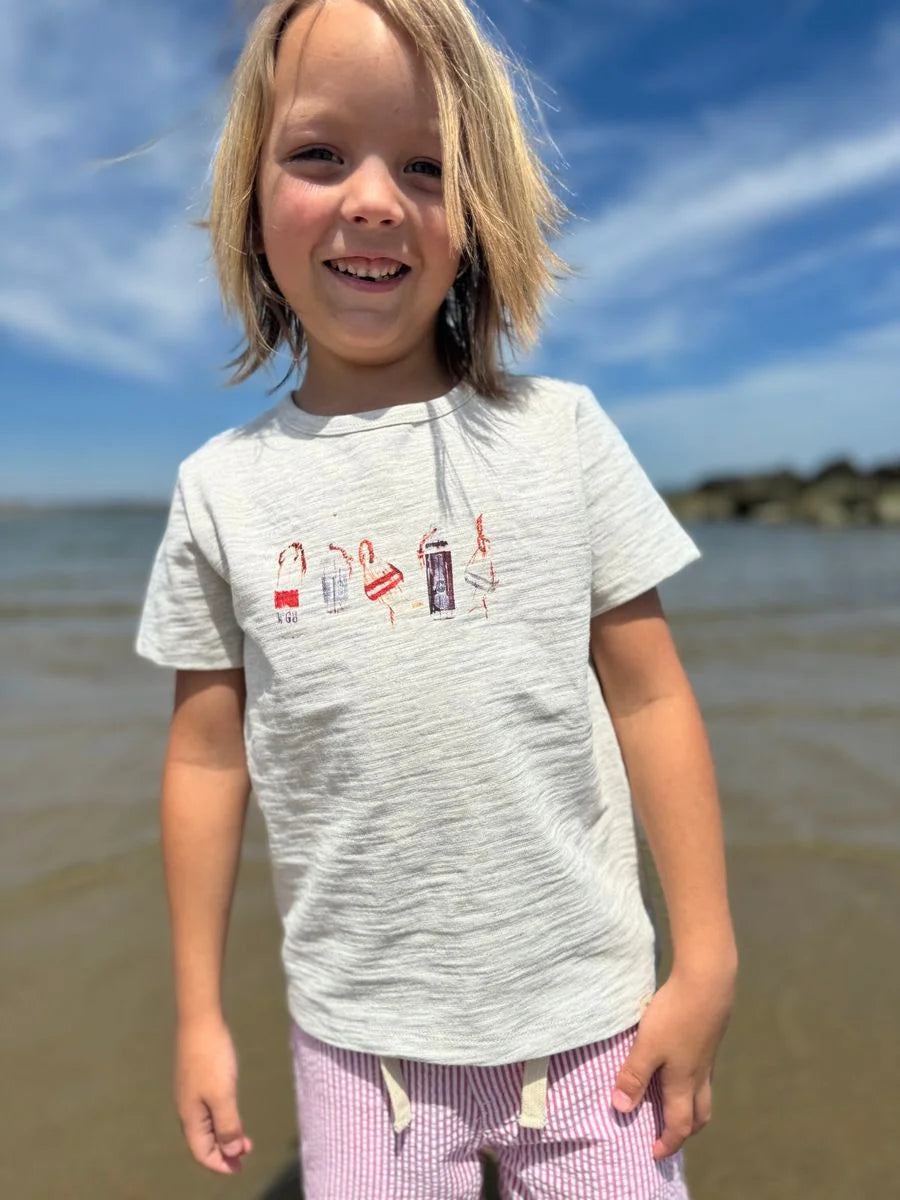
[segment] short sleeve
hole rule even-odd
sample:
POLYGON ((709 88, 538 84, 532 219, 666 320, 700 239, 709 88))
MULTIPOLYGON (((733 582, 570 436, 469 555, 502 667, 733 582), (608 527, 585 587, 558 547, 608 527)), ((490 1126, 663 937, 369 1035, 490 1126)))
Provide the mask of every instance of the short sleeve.
POLYGON ((591 613, 594 617, 645 593, 701 556, 699 549, 680 525, 639 464, 619 430, 602 409, 589 389, 583 388, 578 400, 577 431, 592 554, 591 613))
POLYGON ((144 602, 135 647, 138 654, 160 665, 185 670, 221 669, 241 666, 243 662, 243 634, 235 618, 229 583, 201 547, 197 537, 209 544, 210 516, 195 503, 195 512, 190 512, 182 468, 179 472, 171 504, 165 533, 156 553, 144 602))

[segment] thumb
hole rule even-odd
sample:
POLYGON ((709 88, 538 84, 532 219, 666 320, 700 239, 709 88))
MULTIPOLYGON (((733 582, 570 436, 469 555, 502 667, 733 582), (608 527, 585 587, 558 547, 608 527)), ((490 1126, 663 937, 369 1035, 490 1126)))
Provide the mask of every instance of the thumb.
POLYGON ((234 1097, 223 1097, 209 1104, 217 1143, 224 1156, 236 1157, 245 1152, 245 1140, 241 1120, 234 1097))
POLYGON ((618 1072, 612 1098, 613 1108, 622 1113, 629 1113, 636 1109, 642 1100, 654 1071, 654 1065, 648 1061, 643 1054, 641 1045, 636 1041, 627 1059, 618 1072))

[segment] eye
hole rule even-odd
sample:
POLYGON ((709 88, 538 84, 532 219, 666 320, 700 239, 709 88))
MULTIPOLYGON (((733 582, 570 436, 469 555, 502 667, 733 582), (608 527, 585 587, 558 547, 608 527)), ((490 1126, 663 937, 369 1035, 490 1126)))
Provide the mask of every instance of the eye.
POLYGON ((296 161, 300 160, 313 161, 329 161, 328 157, 321 156, 329 156, 333 159, 337 159, 338 156, 331 150, 325 147, 318 147, 309 147, 289 156, 288 161, 296 161))
POLYGON ((431 174, 435 178, 442 178, 442 169, 441 165, 430 160, 417 160, 410 165, 410 169, 422 167, 426 168, 425 173, 414 169, 413 173, 419 174, 422 173, 431 174))

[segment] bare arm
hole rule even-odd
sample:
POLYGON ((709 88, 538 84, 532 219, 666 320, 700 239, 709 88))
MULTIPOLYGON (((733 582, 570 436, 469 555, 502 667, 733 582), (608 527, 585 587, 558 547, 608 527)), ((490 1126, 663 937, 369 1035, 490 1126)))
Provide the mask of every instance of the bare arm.
POLYGON ((177 672, 175 700, 164 767, 161 803, 162 846, 171 925, 177 1019, 176 1100, 185 1136, 196 1160, 213 1171, 230 1174, 240 1169, 240 1156, 253 1148, 244 1133, 237 1107, 237 1061, 222 1010, 222 967, 250 788, 243 741, 244 675, 241 669, 177 672))
POLYGON ((675 964, 699 969, 708 964, 736 965, 736 952, 727 895, 722 823, 710 749, 698 706, 676 651, 655 590, 592 620, 591 650, 628 773, 635 805, 660 877, 669 916, 675 964))
POLYGON ((220 1012, 222 963, 249 793, 242 729, 245 689, 242 669, 211 671, 179 671, 176 676, 175 703, 164 767, 161 806, 162 845, 171 922, 177 1011, 180 1023, 220 1012))
POLYGON ((612 1101, 619 1111, 630 1112, 642 1101, 652 1076, 659 1070, 663 1100, 664 1126, 652 1150, 657 1160, 677 1152, 687 1137, 705 1127, 712 1114, 712 1078, 715 1056, 729 1018, 735 991, 737 953, 727 894, 722 824, 710 749, 698 707, 676 651, 656 593, 652 591, 591 621, 591 650, 627 769, 635 807, 645 830, 665 896, 673 944, 673 968, 641 1018, 635 1042, 618 1075, 612 1101))

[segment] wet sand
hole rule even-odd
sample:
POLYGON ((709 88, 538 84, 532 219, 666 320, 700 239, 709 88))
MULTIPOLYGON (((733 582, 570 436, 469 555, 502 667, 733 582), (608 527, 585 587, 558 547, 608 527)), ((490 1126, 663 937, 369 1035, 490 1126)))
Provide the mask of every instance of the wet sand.
MULTIPOLYGON (((215 1177, 193 1164, 181 1138, 171 1098, 172 1015, 167 922, 156 836, 155 798, 172 687, 171 677, 135 660, 132 647, 138 602, 163 517, 112 513, 38 516, 5 529, 11 552, 0 559, 0 785, 4 835, 0 843, 0 956, 3 986, 0 1195, 18 1200, 294 1200, 296 1141, 277 926, 259 813, 250 818, 227 963, 227 1008, 241 1063, 241 1107, 257 1148, 240 1178, 215 1177)), ((685 1150, 693 1200, 873 1200, 900 1195, 900 1162, 892 1085, 900 1067, 900 964, 894 951, 900 920, 900 776, 897 753, 900 610, 895 599, 899 536, 729 528, 702 530, 707 559, 671 583, 673 625, 710 729, 722 785, 732 901, 741 954, 738 1002, 717 1064, 713 1121, 685 1150)))
MULTIPOLYGON (((281 1200, 298 1193, 278 1178, 290 1175, 296 1147, 277 927, 258 817, 253 815, 236 902, 227 970, 227 1006, 241 1061, 241 1102, 244 1119, 257 1147, 240 1179, 212 1176, 193 1164, 182 1143, 170 1097, 171 1015, 167 937, 160 865, 155 847, 132 849, 99 864, 69 868, 8 895, 4 903, 4 988, 2 1125, 7 1146, 0 1169, 1 1194, 29 1200, 53 1197, 189 1200, 223 1197, 281 1200)), ((900 1163, 891 1083, 900 1068, 900 964, 894 950, 900 920, 900 855, 859 850, 738 848, 729 853, 731 892, 742 958, 739 998, 718 1062, 712 1123, 686 1146, 693 1200, 841 1200, 897 1194, 900 1163)))
POLYGON ((267 864, 260 853, 262 835, 257 814, 250 824, 234 911, 227 966, 226 1005, 240 1060, 242 1113, 258 1146, 241 1178, 213 1176, 194 1164, 184 1146, 171 1097, 172 1013, 168 937, 161 866, 155 846, 138 847, 96 864, 65 869, 18 891, 4 905, 4 1018, 0 1039, 6 1079, 0 1111, 8 1149, 0 1162, 0 1195, 29 1200, 70 1197, 80 1200, 204 1200, 208 1197, 260 1197, 296 1150, 287 1046, 287 1023, 278 958, 278 934, 267 864))
POLYGON ((895 1135, 897 1107, 888 1089, 900 1066, 897 1014, 900 1010, 900 965, 894 952, 900 920, 900 857, 895 852, 799 849, 730 851, 730 889, 741 958, 738 999, 716 1066, 713 1121, 687 1145, 686 1159, 693 1200, 858 1200, 899 1194, 900 1148, 895 1135))

